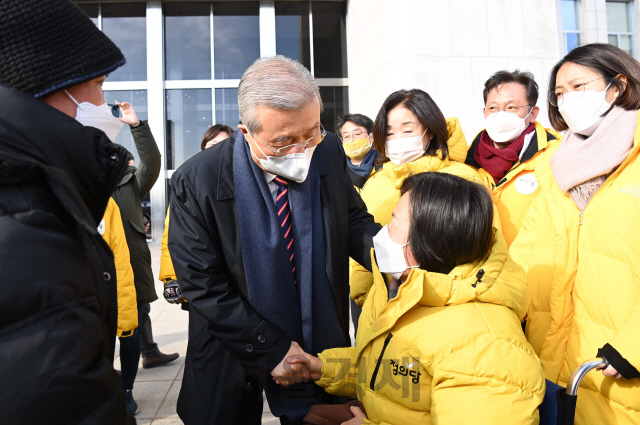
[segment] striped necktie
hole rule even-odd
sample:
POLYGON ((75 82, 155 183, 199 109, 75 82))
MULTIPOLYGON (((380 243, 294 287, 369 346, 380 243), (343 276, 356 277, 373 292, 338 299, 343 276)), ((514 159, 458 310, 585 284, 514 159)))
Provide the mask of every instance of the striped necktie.
POLYGON ((292 229, 292 220, 290 208, 288 200, 288 181, 280 177, 275 177, 274 181, 278 187, 278 190, 276 200, 276 206, 279 222, 281 226, 281 231, 285 241, 285 245, 292 269, 292 272, 294 276, 294 281, 297 285, 295 274, 295 265, 293 240, 292 229))

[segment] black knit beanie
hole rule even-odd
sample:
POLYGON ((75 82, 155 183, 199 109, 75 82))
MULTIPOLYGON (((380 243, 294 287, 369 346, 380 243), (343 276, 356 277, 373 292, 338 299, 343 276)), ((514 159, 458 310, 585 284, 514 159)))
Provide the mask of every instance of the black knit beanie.
POLYGON ((86 14, 69 0, 0 0, 0 83, 16 88, 37 98, 41 98, 56 92, 109 73, 125 63, 125 59, 119 48, 101 31, 97 28, 86 14))

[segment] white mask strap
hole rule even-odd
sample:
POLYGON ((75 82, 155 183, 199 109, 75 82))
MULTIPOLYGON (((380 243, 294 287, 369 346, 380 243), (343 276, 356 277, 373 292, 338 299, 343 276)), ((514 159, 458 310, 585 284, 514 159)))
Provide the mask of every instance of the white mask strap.
POLYGON ((78 106, 80 106, 80 104, 71 96, 67 90, 64 90, 64 91, 73 102, 78 106))

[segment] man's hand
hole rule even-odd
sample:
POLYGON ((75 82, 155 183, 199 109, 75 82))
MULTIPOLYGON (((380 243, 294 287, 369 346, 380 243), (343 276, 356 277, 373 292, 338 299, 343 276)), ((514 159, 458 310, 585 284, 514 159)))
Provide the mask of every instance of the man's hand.
POLYGON ((297 383, 306 382, 310 379, 310 374, 304 363, 298 363, 291 365, 287 360, 290 356, 297 355, 302 355, 306 354, 302 348, 295 342, 292 342, 290 349, 283 359, 271 372, 271 374, 276 383, 286 387, 297 383))
POLYGON ((130 103, 126 102, 122 103, 115 101, 115 103, 119 106, 123 116, 122 118, 117 118, 121 121, 131 126, 137 126, 140 122, 133 108, 130 103))
POLYGON ((364 419, 368 419, 368 418, 360 408, 356 406, 352 406, 350 409, 352 413, 353 415, 354 413, 354 418, 348 421, 342 423, 341 425, 359 425, 364 424, 364 419))
POLYGON ((167 302, 177 304, 181 302, 182 295, 181 294, 181 290, 177 280, 172 280, 164 283, 164 288, 163 295, 167 302))
POLYGON ((309 372, 310 376, 310 379, 317 380, 321 379, 322 373, 322 362, 319 358, 314 356, 307 353, 302 354, 304 355, 293 355, 288 357, 287 361, 290 365, 303 364, 309 372))

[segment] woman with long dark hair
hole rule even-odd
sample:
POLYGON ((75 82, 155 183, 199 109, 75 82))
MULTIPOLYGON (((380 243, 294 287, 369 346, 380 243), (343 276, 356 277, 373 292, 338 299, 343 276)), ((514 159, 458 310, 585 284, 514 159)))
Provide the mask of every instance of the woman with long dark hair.
POLYGON ((490 424, 533 425, 539 422, 538 408, 545 393, 544 373, 541 364, 522 332, 520 321, 526 312, 528 299, 526 278, 521 268, 510 259, 505 240, 493 225, 493 207, 491 195, 485 187, 466 179, 445 173, 428 172, 414 175, 403 181, 400 200, 395 208, 391 222, 374 237, 374 283, 363 306, 356 347, 327 349, 315 357, 307 354, 288 358, 290 364, 304 363, 313 379, 329 393, 358 398, 365 410, 352 406, 353 418, 349 424, 382 424, 490 424), (393 278, 388 283, 381 273, 393 278))
POLYGON ((512 256, 527 272, 532 299, 528 313, 526 335, 543 362, 547 379, 565 385, 573 371, 584 361, 598 356, 606 359, 610 365, 601 373, 587 374, 578 392, 576 424, 640 424, 640 215, 640 130, 638 115, 640 107, 640 64, 621 49, 607 44, 589 44, 573 50, 554 66, 550 74, 548 104, 550 121, 557 131, 567 130, 565 136, 550 162, 553 179, 544 184, 525 217, 521 231, 511 247, 512 256))
MULTIPOLYGON (((377 115, 373 128, 373 145, 380 155, 377 161, 379 165, 364 185, 360 194, 368 209, 378 223, 385 225, 391 223, 391 215, 400 198, 400 188, 406 177, 415 173, 434 171, 449 173, 480 182, 481 178, 477 171, 464 163, 467 152, 467 143, 457 118, 446 119, 437 105, 428 93, 418 89, 396 91, 385 100, 377 115)), ((364 297, 373 283, 372 274, 358 264, 352 261, 350 274, 351 296, 360 306, 364 301, 364 297)))

